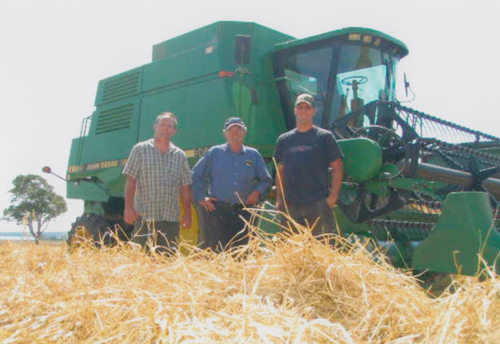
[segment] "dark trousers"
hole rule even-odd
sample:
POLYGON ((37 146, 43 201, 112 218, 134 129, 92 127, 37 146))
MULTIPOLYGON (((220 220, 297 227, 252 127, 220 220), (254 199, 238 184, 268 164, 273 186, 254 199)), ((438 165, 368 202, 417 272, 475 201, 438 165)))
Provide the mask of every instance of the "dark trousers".
POLYGON ((244 220, 249 221, 251 214, 247 211, 243 210, 241 205, 233 205, 222 202, 214 202, 215 210, 211 212, 206 212, 205 223, 206 229, 205 227, 204 243, 201 244, 202 248, 210 248, 216 252, 221 252, 225 250, 248 244, 248 230, 245 226, 244 220))
POLYGON ((336 229, 334 220, 333 211, 329 206, 325 198, 316 202, 309 204, 288 205, 288 209, 291 217, 298 223, 304 226, 311 228, 316 223, 313 229, 312 233, 315 237, 324 234, 339 234, 336 229))
POLYGON ((179 222, 158 221, 139 219, 134 223, 134 231, 132 241, 139 244, 147 250, 145 251, 154 251, 160 253, 172 254, 172 253, 176 252, 180 228, 179 222))

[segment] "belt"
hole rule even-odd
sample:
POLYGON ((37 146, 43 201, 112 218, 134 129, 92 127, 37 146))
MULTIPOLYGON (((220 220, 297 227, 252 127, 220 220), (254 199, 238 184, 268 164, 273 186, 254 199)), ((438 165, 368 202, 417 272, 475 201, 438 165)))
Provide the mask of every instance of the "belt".
POLYGON ((216 202, 213 202, 216 208, 219 207, 234 210, 242 210, 245 206, 241 204, 237 203, 232 204, 232 203, 223 202, 219 201, 214 201, 216 202))

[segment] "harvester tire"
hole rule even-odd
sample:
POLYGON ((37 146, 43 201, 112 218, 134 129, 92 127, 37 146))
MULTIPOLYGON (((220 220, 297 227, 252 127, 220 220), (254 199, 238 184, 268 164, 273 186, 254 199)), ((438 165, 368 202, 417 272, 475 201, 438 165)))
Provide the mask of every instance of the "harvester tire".
POLYGON ((445 291, 452 293, 456 291, 456 287, 453 281, 455 275, 447 273, 438 273, 426 271, 424 272, 420 272, 416 271, 417 278, 422 288, 424 288, 430 296, 437 297, 441 296, 445 291))
POLYGON ((105 233, 108 232, 107 223, 103 215, 91 214, 85 214, 77 218, 68 234, 68 244, 71 246, 77 246, 83 242, 88 241, 92 241, 97 244, 103 243, 108 244, 111 239, 109 235, 105 233))

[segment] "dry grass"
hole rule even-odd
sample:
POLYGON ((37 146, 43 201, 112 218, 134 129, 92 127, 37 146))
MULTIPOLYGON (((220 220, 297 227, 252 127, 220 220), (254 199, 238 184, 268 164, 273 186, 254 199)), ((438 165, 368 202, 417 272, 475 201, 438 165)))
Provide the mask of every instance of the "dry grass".
POLYGON ((500 343, 500 281, 495 275, 484 281, 463 277, 455 281, 455 291, 436 298, 429 297, 413 278, 374 258, 362 246, 343 243, 335 250, 312 238, 308 231, 294 235, 278 235, 272 239, 256 236, 246 250, 230 255, 218 255, 194 249, 186 256, 165 257, 156 255, 147 255, 133 245, 121 242, 117 247, 97 249, 87 244, 70 253, 66 246, 16 244, 6 243, 0 245, 0 340, 4 343, 322 343, 500 343))

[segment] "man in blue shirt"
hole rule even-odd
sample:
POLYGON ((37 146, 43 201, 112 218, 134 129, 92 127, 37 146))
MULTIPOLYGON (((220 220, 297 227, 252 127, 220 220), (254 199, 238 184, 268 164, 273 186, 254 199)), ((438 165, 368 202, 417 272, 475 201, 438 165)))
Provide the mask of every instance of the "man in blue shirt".
POLYGON ((243 144, 247 129, 243 121, 237 117, 231 117, 225 123, 223 132, 227 141, 225 144, 214 146, 204 155, 192 169, 193 189, 195 201, 203 207, 207 214, 205 224, 204 247, 219 252, 226 249, 247 244, 248 240, 248 233, 243 219, 249 220, 251 214, 242 208, 255 206, 272 183, 272 179, 267 169, 262 156, 257 150, 243 144))

